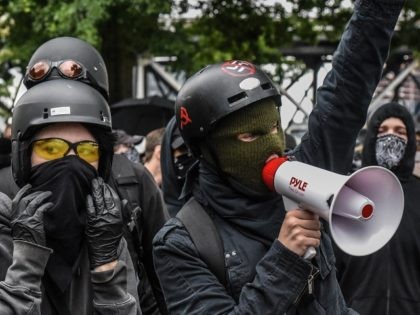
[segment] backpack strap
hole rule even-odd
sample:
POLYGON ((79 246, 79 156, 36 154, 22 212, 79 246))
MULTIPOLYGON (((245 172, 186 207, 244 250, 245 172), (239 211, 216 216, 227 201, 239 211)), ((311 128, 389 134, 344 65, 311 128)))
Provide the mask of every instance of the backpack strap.
POLYGON ((127 204, 122 208, 124 227, 124 233, 133 262, 137 265, 143 259, 142 236, 141 222, 143 213, 140 206, 139 193, 139 186, 140 184, 134 170, 132 163, 125 156, 115 153, 112 165, 112 181, 111 181, 121 200, 127 200, 127 204))
POLYGON ((211 271, 226 288, 227 282, 225 270, 224 250, 222 241, 219 233, 212 219, 199 202, 196 201, 194 197, 189 199, 176 216, 184 225, 197 249, 200 256, 207 265, 211 271))
POLYGON ((123 192, 123 196, 128 202, 130 206, 130 211, 141 205, 140 204, 138 198, 138 190, 139 182, 130 161, 124 156, 119 154, 115 154, 112 165, 112 176, 119 192, 123 192))

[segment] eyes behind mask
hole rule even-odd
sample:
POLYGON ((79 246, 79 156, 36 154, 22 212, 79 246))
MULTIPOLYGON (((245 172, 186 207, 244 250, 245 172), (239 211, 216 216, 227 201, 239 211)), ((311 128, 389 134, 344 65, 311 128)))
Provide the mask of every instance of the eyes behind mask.
MULTIPOLYGON (((223 172, 253 191, 260 193, 267 193, 268 190, 261 178, 261 171, 268 157, 273 154, 282 155, 284 150, 284 136, 280 127, 277 133, 272 133, 273 126, 279 125, 279 113, 277 108, 273 102, 269 100, 241 110, 225 118, 212 133, 210 139, 216 154, 219 161, 219 166, 223 172), (238 139, 239 133, 248 133, 257 135, 256 139, 249 142, 245 142, 238 139)), ((206 159, 212 158, 205 155, 206 151, 202 150, 206 159)))
POLYGON ((376 158, 378 165, 386 168, 391 170, 398 166, 404 156, 407 144, 405 140, 395 135, 391 134, 387 134, 378 137, 376 141, 376 146, 375 150, 376 154, 376 158))

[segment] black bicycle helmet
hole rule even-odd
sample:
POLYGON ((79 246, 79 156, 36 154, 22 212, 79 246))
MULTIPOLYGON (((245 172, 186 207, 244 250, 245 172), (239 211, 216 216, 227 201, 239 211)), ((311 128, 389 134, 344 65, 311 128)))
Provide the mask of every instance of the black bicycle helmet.
MULTIPOLYGON (((13 110, 12 139, 12 172, 17 185, 22 186, 27 183, 30 173, 31 164, 30 155, 30 142, 36 132, 47 125, 54 123, 67 122, 75 122, 101 129, 107 132, 112 132, 111 116, 108 104, 104 98, 98 91, 87 85, 77 81, 61 80, 53 80, 38 84, 26 92, 16 103, 13 110)), ((107 178, 110 171, 112 160, 112 154, 101 154, 98 171, 101 177, 107 178)))
POLYGON ((237 60, 232 60, 221 63, 208 66, 199 71, 186 81, 178 93, 175 105, 176 120, 182 136, 193 154, 197 157, 200 155, 198 142, 208 135, 213 126, 221 119, 230 114, 240 109, 253 104, 264 99, 272 98, 279 107, 281 104, 281 96, 269 76, 256 66, 250 62, 237 60))
POLYGON ((64 76, 56 69, 52 69, 45 77, 40 80, 32 80, 28 73, 33 69, 34 65, 42 61, 49 62, 60 62, 68 60, 74 60, 83 67, 83 74, 74 79, 81 81, 90 85, 96 89, 108 100, 109 94, 109 87, 107 70, 104 60, 98 51, 90 44, 80 39, 71 37, 57 37, 46 42, 37 49, 32 56, 28 64, 26 73, 23 82, 28 90, 35 85, 44 81, 59 79, 71 79, 68 77, 64 76))

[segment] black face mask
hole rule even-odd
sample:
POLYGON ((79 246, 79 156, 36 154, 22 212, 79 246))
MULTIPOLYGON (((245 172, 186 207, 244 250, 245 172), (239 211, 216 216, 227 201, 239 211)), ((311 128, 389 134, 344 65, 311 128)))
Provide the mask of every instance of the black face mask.
POLYGON ((81 250, 86 222, 86 197, 91 191, 91 182, 93 178, 97 177, 97 170, 91 165, 74 155, 70 155, 65 157, 38 165, 32 168, 29 182, 32 186, 31 191, 51 191, 52 195, 49 199, 54 205, 50 211, 44 215, 44 224, 47 247, 52 248, 54 252, 48 261, 47 270, 56 283, 63 291, 71 281, 72 275, 72 270, 81 250))
POLYGON ((188 170, 195 161, 195 158, 189 153, 185 153, 175 158, 174 159, 175 172, 177 179, 181 186, 183 184, 185 180, 186 174, 188 170))

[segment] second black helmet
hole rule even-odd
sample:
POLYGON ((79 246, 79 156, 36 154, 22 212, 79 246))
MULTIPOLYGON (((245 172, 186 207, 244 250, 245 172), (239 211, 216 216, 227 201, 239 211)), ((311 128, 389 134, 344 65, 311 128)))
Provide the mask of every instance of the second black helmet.
POLYGON ((28 89, 41 82, 58 79, 70 79, 80 81, 89 84, 97 90, 108 100, 109 94, 109 87, 107 70, 104 60, 98 51, 90 44, 80 39, 72 37, 58 37, 48 41, 43 44, 35 51, 30 60, 27 67, 23 82, 27 89, 28 89))

